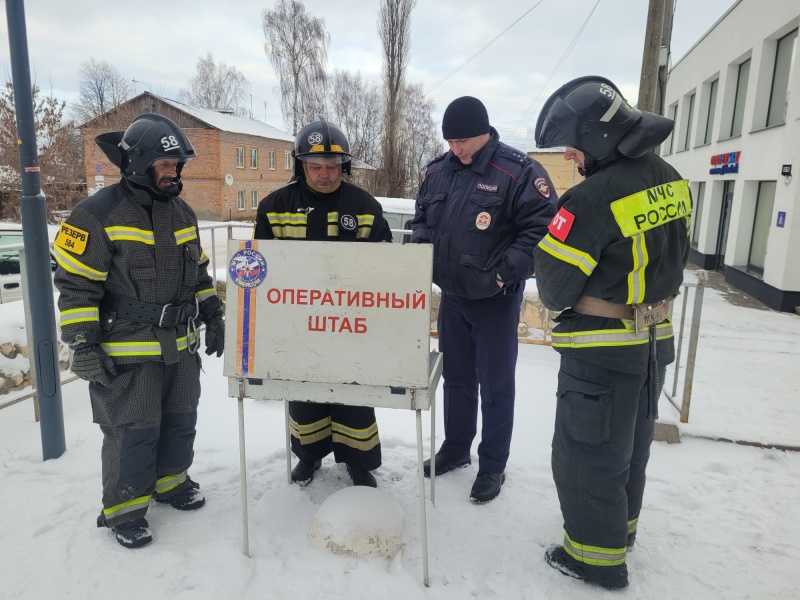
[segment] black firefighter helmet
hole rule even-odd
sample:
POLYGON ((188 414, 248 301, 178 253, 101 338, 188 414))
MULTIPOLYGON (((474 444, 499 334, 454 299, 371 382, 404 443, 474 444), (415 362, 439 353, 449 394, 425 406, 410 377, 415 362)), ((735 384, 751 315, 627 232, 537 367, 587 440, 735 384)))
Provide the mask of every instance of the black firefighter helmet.
POLYGON ((181 171, 186 161, 197 156, 196 152, 188 138, 178 125, 165 116, 154 113, 144 113, 136 118, 124 132, 112 132, 96 136, 95 141, 112 163, 119 167, 124 177, 137 185, 149 188, 160 194, 166 193, 172 195, 179 193, 181 186, 180 179, 181 171), (168 190, 160 190, 155 182, 151 168, 155 162, 164 159, 177 159, 177 178, 168 190))
POLYGON ((347 137, 341 129, 335 125, 326 121, 322 116, 316 114, 315 119, 301 129, 296 136, 293 154, 295 161, 295 174, 299 176, 305 176, 300 161, 313 162, 316 157, 333 158, 342 166, 342 173, 349 176, 351 172, 351 162, 350 145, 347 137))
POLYGON ((535 131, 536 147, 570 146, 577 149, 596 161, 600 161, 610 155, 615 148, 623 155, 630 158, 640 157, 657 146, 667 138, 675 123, 670 119, 631 107, 622 95, 617 86, 607 79, 599 76, 584 76, 568 82, 551 95, 540 112, 535 131))

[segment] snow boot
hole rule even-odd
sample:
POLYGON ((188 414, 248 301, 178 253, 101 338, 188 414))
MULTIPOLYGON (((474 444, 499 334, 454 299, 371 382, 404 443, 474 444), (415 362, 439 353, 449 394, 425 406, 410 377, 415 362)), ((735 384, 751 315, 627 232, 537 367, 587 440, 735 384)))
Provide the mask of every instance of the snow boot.
POLYGON ((318 460, 310 464, 309 462, 299 461, 291 473, 292 482, 296 483, 301 486, 306 486, 312 481, 316 470, 320 469, 322 461, 318 460))
POLYGON ((619 590, 628 586, 628 576, 626 564, 607 567, 599 567, 582 563, 571 557, 561 545, 551 545, 546 549, 545 558, 547 564, 565 575, 582 580, 586 583, 611 590, 619 590))
POLYGON ((173 496, 168 497, 164 497, 156 493, 154 497, 157 503, 167 503, 176 509, 185 511, 196 510, 205 505, 205 499, 203 494, 199 492, 199 485, 190 478, 187 478, 188 483, 192 486, 173 496))
POLYGON ((152 541, 152 534, 149 528, 149 524, 145 518, 140 518, 130 522, 113 528, 118 543, 126 548, 132 549, 144 546, 152 541))
MULTIPOLYGON (((471 464, 471 459, 469 455, 460 459, 453 459, 444 455, 440 451, 434 456, 435 471, 435 475, 438 476, 442 475, 455 469, 465 467, 471 464)), ((424 461, 423 465, 424 477, 430 477, 430 468, 431 460, 429 459, 424 461)))
POLYGON ((347 470, 353 481, 354 486, 364 486, 377 488, 377 483, 375 477, 368 471, 364 471, 353 468, 348 464, 347 466, 347 470))
POLYGON ((486 503, 492 500, 498 496, 505 480, 505 473, 495 474, 479 471, 475 481, 471 490, 470 499, 474 502, 480 504, 486 503))

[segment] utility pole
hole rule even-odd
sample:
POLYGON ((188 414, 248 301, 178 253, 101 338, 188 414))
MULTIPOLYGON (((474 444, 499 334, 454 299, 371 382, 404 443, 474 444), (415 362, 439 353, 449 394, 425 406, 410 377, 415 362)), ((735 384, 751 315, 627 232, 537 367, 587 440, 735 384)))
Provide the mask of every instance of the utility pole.
POLYGON ((667 0, 664 11, 663 25, 661 37, 661 52, 659 64, 656 99, 654 112, 660 115, 664 115, 665 109, 664 105, 669 66, 669 57, 671 54, 671 39, 674 11, 674 4, 676 0, 667 0))
POLYGON ((649 0, 640 82, 637 106, 640 110, 655 112, 656 104, 656 91, 658 86, 659 66, 659 60, 666 3, 673 0, 649 0))

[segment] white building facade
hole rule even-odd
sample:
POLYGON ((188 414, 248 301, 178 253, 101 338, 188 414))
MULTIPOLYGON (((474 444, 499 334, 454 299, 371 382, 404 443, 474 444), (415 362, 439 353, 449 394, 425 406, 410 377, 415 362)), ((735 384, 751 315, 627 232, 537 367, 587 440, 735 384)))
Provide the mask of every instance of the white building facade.
POLYGON ((660 154, 690 181, 694 202, 690 261, 701 267, 723 271, 726 282, 777 310, 792 311, 800 304, 800 67, 798 33, 800 22, 800 0, 739 0, 671 69, 665 95, 665 115, 675 120, 676 128, 663 145, 660 154))

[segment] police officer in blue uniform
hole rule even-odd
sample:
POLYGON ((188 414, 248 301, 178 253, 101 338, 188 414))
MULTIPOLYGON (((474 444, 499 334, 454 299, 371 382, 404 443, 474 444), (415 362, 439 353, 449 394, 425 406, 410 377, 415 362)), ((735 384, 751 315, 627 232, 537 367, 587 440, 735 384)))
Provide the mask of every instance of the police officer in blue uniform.
MULTIPOLYGON (((549 176, 542 166, 523 153, 499 141, 498 132, 490 126, 486 108, 480 100, 466 95, 451 102, 444 113, 441 131, 451 150, 430 163, 417 198, 411 242, 434 244, 433 280, 442 290, 438 321, 439 349, 443 356, 445 440, 434 458, 437 476, 471 464, 470 448, 477 431, 478 396, 480 387, 482 422, 481 441, 478 447, 479 468, 470 498, 478 504, 495 499, 503 486, 512 433, 517 352, 517 328, 525 282, 534 271, 533 249, 545 234, 555 211, 557 196, 549 176)), ((430 477, 430 460, 424 464, 425 475, 430 477)))

